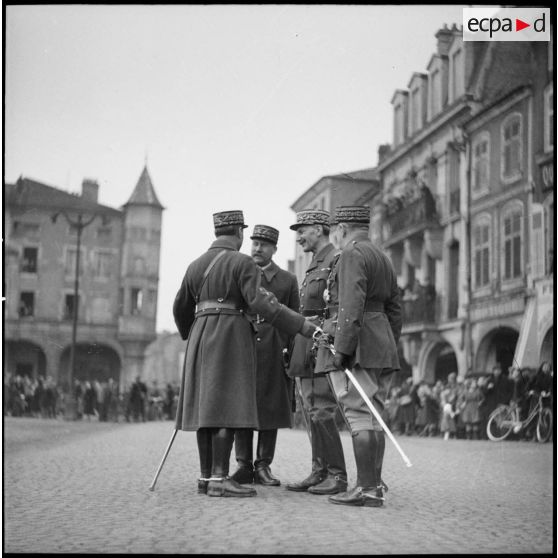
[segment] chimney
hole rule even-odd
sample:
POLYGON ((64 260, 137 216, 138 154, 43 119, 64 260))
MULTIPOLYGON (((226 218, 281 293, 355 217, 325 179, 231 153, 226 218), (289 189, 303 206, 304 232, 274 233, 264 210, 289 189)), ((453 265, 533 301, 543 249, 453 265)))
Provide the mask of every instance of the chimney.
POLYGON ((437 50, 438 54, 443 56, 447 55, 449 49, 449 45, 451 40, 453 36, 452 30, 448 28, 447 24, 444 24, 444 27, 439 30, 435 35, 436 39, 438 40, 437 45, 437 50))
POLYGON ((81 196, 84 200, 96 203, 98 203, 98 196, 99 186, 96 180, 88 179, 83 179, 82 184, 82 192, 81 196))
POLYGON ((391 150, 391 145, 389 144, 380 144, 378 148, 378 163, 381 163, 389 154, 391 150))

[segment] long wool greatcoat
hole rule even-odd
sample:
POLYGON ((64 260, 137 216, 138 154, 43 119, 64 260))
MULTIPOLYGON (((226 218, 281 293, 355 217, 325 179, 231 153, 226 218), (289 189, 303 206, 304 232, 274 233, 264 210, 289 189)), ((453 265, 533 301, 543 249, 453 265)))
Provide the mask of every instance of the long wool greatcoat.
POLYGON ((200 295, 200 301, 221 299, 243 310, 259 314, 272 324, 292 336, 303 327, 304 318, 278 302, 275 296, 261 289, 261 271, 250 256, 237 252, 233 237, 220 236, 211 246, 207 252, 190 264, 174 302, 173 311, 175 322, 182 338, 187 340, 182 379, 177 409, 176 428, 183 430, 196 430, 203 427, 258 428, 256 393, 256 340, 253 328, 245 314, 221 312, 196 315, 196 295, 200 295), (226 251, 212 268, 200 292, 204 273, 215 256, 222 250, 226 251))
POLYGON ((400 367, 397 350, 397 345, 402 327, 399 291, 396 281, 396 274, 390 261, 385 254, 370 241, 366 233, 359 232, 343 249, 337 264, 339 311, 334 344, 335 350, 354 357, 354 366, 359 365, 363 368, 390 368, 397 371, 400 367), (375 303, 383 303, 385 311, 367 311, 366 306, 375 303))
MULTIPOLYGON (((283 364, 282 351, 289 346, 290 336, 280 331, 265 321, 259 321, 258 326, 257 344, 257 400, 259 423, 260 430, 292 427, 291 396, 291 381, 286 375, 283 364)), ((262 276, 261 285, 276 296, 279 302, 295 311, 299 309, 299 295, 296 277, 288 271, 283 270, 272 261, 266 268, 261 270, 262 276)))

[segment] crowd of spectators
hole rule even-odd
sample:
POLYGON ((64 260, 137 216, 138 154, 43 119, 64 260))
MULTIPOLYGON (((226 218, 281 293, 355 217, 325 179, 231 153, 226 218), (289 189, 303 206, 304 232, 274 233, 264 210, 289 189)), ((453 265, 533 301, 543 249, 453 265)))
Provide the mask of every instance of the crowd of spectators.
MULTIPOLYGON (((542 391, 553 392, 553 371, 549 362, 543 362, 538 370, 511 368, 504 373, 499 365, 494 366, 491 374, 460 379, 454 371, 449 374, 445 382, 438 380, 432 386, 426 382, 413 383, 412 378, 407 378, 399 385, 391 388, 384 413, 384 420, 394 434, 411 436, 474 439, 486 439, 486 425, 491 412, 500 405, 515 401, 521 409, 521 418, 525 418, 542 391)), ((106 381, 75 381, 73 393, 76 419, 81 420, 140 422, 148 420, 175 420, 179 386, 170 384, 161 389, 155 379, 149 388, 138 376, 133 383, 121 391, 113 378, 106 381)), ((7 375, 4 380, 3 416, 61 419, 67 415, 67 391, 58 386, 51 377, 32 379, 27 376, 7 375)), ((532 427, 520 432, 519 438, 531 439, 534 434, 532 427)), ((295 420, 295 426, 303 427, 302 421, 295 420)))
MULTIPOLYGON (((433 385, 423 382, 414 384, 412 378, 408 378, 400 385, 392 388, 386 401, 385 420, 392 431, 397 434, 423 436, 440 436, 447 440, 451 438, 476 439, 487 439, 486 428, 489 416, 499 405, 508 404, 513 400, 519 407, 522 420, 526 418, 531 408, 537 403, 539 394, 543 392, 553 393, 553 371, 549 362, 543 362, 537 370, 525 368, 511 367, 504 373, 499 364, 494 366, 491 374, 471 376, 464 379, 459 379, 454 371, 449 374, 445 382, 439 380, 433 385)), ((535 421, 529 427, 523 430, 517 438, 524 439, 533 439, 534 433, 535 421)), ((551 405, 550 398, 545 403, 551 405)))
MULTIPOLYGON (((102 422, 134 422, 150 420, 174 420, 176 412, 176 404, 178 397, 178 386, 169 383, 164 389, 160 389, 156 380, 149 387, 137 377, 132 385, 121 390, 116 382, 111 378, 106 381, 88 381, 74 380, 72 410, 76 420, 96 420, 102 422)), ((28 376, 14 375, 9 374, 4 377, 3 396, 3 416, 60 419, 67 417, 70 393, 63 386, 57 385, 51 377, 33 379, 28 376)))

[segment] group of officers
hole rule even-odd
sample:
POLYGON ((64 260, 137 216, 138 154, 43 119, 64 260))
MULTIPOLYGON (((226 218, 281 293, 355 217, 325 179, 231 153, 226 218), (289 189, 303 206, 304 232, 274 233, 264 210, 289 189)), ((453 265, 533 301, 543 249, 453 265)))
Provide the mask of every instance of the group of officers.
POLYGON ((303 251, 314 255, 299 290, 296 277, 273 262, 280 231, 264 224, 253 228, 251 256, 240 253, 246 227, 242 210, 214 213, 215 240, 207 251, 189 265, 174 302, 173 313, 181 337, 187 341, 176 421, 177 430, 196 431, 201 473, 197 492, 214 497, 248 497, 257 495, 252 483, 278 487, 280 481, 271 473, 278 429, 292 427, 292 385, 293 380, 308 430, 312 452, 311 473, 302 481, 285 485, 288 490, 328 496, 330 502, 344 505, 382 507, 387 487, 381 478, 385 443, 384 430, 344 371, 349 369, 374 406, 381 413, 393 372, 399 369, 397 345, 401 330, 401 312, 395 271, 388 257, 369 240, 370 209, 366 206, 340 206, 331 214, 318 208, 299 211, 292 227, 303 251), (346 465, 336 419, 339 408, 351 434, 357 470, 356 486, 348 490, 346 465), (238 470, 229 477, 229 463, 234 442, 238 470), (255 459, 253 453, 254 430, 258 432, 255 459))

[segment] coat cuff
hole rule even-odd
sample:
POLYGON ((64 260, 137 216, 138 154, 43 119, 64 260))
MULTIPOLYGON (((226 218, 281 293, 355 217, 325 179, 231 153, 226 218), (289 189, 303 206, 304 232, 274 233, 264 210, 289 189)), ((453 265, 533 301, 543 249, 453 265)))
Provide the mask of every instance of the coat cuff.
POLYGON ((334 346, 335 350, 342 353, 347 355, 351 355, 355 353, 357 345, 358 339, 353 336, 338 333, 335 336, 334 346))
POLYGON ((299 333, 304 323, 304 317, 301 315, 289 309, 282 304, 280 304, 278 309, 270 323, 272 325, 290 335, 294 335, 299 333))

